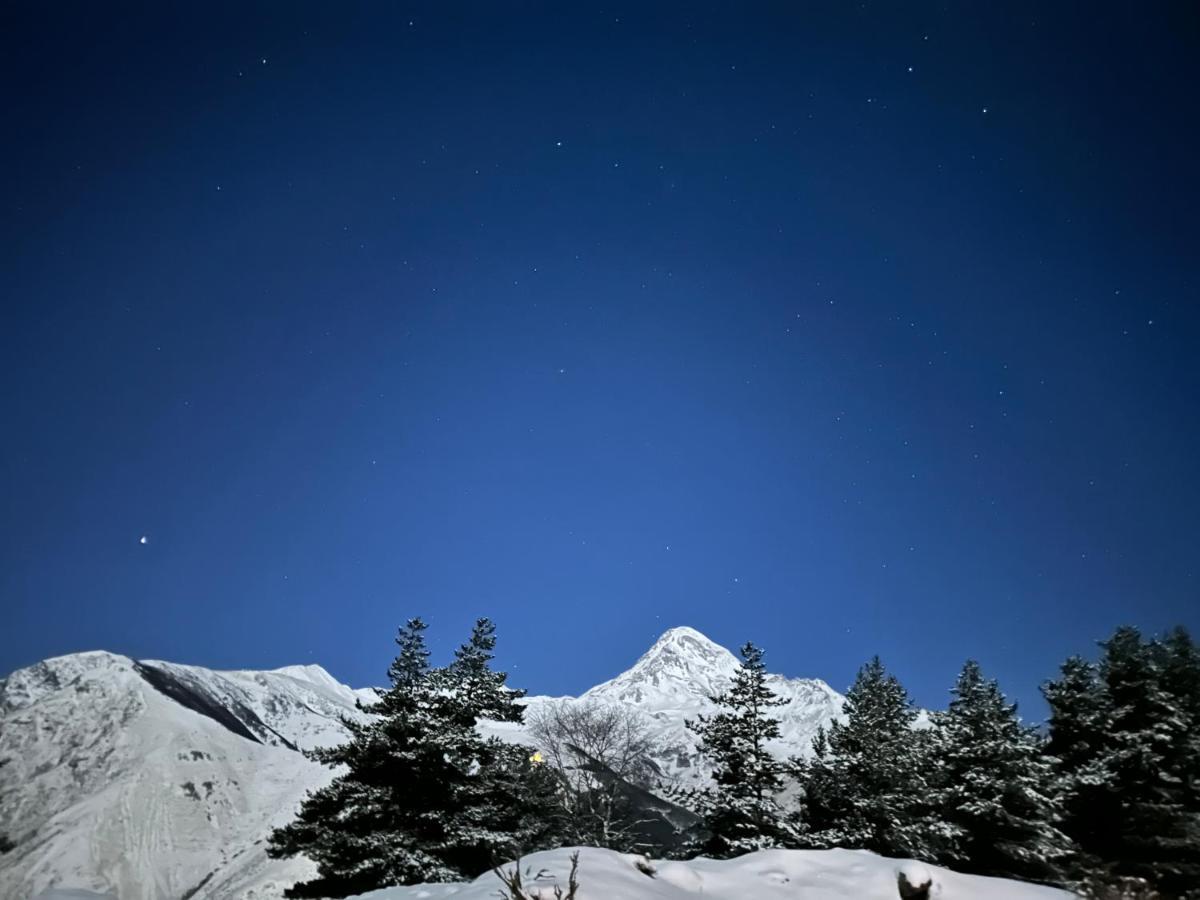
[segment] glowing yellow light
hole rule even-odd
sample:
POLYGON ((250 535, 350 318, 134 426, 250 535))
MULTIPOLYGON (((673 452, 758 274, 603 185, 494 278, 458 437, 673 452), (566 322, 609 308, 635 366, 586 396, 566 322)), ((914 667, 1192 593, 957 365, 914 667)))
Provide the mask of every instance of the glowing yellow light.
POLYGON ((529 758, 530 762, 535 765, 539 765, 544 762, 544 758, 540 751, 535 751, 529 758))

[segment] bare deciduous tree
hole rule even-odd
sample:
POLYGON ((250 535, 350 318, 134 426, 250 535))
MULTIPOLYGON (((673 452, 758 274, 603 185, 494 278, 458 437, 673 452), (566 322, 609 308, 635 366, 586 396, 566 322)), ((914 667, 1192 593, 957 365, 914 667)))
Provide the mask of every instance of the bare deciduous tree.
POLYGON ((560 797, 569 838, 579 844, 627 851, 639 848, 643 822, 634 796, 656 782, 659 772, 653 758, 656 748, 645 719, 631 708, 564 700, 541 707, 528 715, 529 733, 544 754, 545 764, 551 766, 561 781, 560 797))

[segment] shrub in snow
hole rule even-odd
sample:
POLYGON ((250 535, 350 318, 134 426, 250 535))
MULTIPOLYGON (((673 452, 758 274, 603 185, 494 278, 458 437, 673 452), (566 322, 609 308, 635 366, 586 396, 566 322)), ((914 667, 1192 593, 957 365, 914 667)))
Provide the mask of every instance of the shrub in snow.
POLYGON ((933 877, 928 868, 919 862, 910 862, 902 865, 897 872, 897 882, 899 895, 902 900, 926 900, 934 896, 935 885, 933 877))
POLYGON ((1099 880, 1091 879, 1080 889, 1080 894, 1088 900, 1163 900, 1163 896, 1143 879, 1137 878, 1117 878, 1099 880))
POLYGON ((639 856, 634 858, 634 866, 641 872, 649 877, 655 877, 657 870, 655 866, 644 856, 639 856))
POLYGON ((503 884, 498 894, 504 900, 575 900, 579 885, 578 880, 579 852, 575 851, 570 858, 570 869, 567 879, 567 888, 565 892, 556 881, 550 885, 526 885, 525 880, 537 881, 552 878, 544 869, 533 875, 528 867, 522 877, 519 860, 508 870, 498 867, 493 871, 503 884))

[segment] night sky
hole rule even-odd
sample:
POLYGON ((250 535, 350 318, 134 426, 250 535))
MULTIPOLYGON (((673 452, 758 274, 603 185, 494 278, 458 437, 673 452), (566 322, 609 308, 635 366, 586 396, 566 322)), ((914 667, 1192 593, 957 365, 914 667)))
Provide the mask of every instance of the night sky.
POLYGON ((381 683, 401 621, 423 614, 439 658, 485 613, 498 620, 501 663, 532 692, 575 693, 626 668, 666 627, 688 623, 728 646, 755 639, 773 670, 847 685, 861 661, 878 652, 924 705, 941 705, 963 659, 973 655, 1034 713, 1038 682, 1121 623, 1200 630, 1200 312, 1197 286, 1200 33, 1194 4, 636 4, 227 5, 6 4, 0 25, 4 103, 0 361, 0 673, 51 655, 93 648, 217 667, 258 668, 317 661, 353 685, 381 683))

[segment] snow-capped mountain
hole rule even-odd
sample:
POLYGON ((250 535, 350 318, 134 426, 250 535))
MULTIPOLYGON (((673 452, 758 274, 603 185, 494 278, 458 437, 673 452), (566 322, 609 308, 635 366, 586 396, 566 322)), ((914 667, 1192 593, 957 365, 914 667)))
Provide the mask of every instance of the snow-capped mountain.
MULTIPOLYGON (((686 728, 685 721, 715 711, 710 697, 726 690, 741 665, 733 654, 690 627, 676 627, 666 632, 628 671, 585 692, 579 700, 635 707, 649 718, 654 735, 663 751, 659 761, 665 775, 685 782, 703 779, 705 772, 698 753, 698 738, 686 728)), ((773 748, 779 756, 810 754, 811 742, 818 728, 841 716, 843 697, 821 680, 770 676, 770 688, 787 703, 772 712, 780 720, 782 735, 773 748)))
POLYGON ((272 896, 308 869, 304 861, 268 861, 260 842, 269 827, 288 818, 300 796, 331 777, 326 769, 307 760, 297 749, 345 739, 339 716, 361 716, 354 700, 374 696, 345 688, 318 667, 295 667, 275 672, 220 672, 92 652, 51 659, 14 673, 0 683, 0 832, 15 846, 0 858, 0 899, 25 900, 52 886, 97 890, 127 900, 146 898, 272 896), (247 884, 253 892, 233 893, 247 884))
MULTIPOLYGON (((298 751, 346 739, 341 717, 364 718, 356 703, 375 699, 374 691, 347 688, 318 666, 295 666, 277 670, 224 672, 157 661, 138 661, 102 651, 53 658, 17 671, 0 682, 0 835, 14 846, 0 857, 0 900, 27 900, 51 889, 81 889, 125 900, 173 898, 252 900, 281 897, 283 887, 311 874, 306 860, 268 860, 263 844, 270 827, 288 820, 306 791, 326 782, 332 774, 298 751)), ((686 780, 704 778, 693 738, 683 721, 713 710, 709 696, 726 688, 739 665, 733 655, 691 628, 676 628, 665 633, 628 671, 576 698, 529 697, 530 707, 557 701, 633 704, 647 716, 664 750, 659 762, 665 774, 686 780)), ((772 687, 789 702, 778 710, 784 732, 779 753, 805 753, 815 729, 840 713, 842 697, 821 681, 772 677, 772 687)), ((513 741, 525 739, 519 728, 489 723, 483 728, 513 741)))

